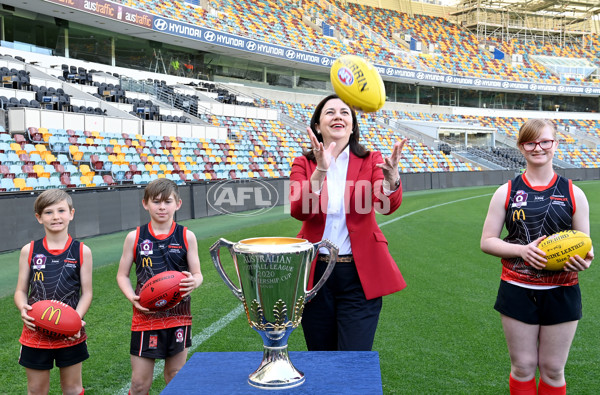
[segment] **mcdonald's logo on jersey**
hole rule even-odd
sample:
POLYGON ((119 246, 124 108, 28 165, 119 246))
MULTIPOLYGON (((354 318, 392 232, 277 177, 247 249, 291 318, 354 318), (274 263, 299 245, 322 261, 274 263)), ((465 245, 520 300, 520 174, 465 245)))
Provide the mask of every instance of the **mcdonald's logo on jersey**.
POLYGON ((526 218, 525 214, 522 208, 517 210, 513 211, 512 218, 513 222, 520 220, 525 220, 526 218))
POLYGON ((56 318, 55 324, 58 325, 59 323, 62 311, 60 308, 55 308, 52 306, 48 306, 41 316, 41 319, 44 320, 47 313, 49 312, 48 317, 48 321, 52 321, 55 314, 57 315, 56 318))
POLYGON ((152 267, 152 259, 150 257, 146 257, 142 259, 142 267, 152 267))
POLYGON ((44 275, 42 271, 36 271, 34 274, 34 281, 39 281, 43 282, 44 280, 44 275))

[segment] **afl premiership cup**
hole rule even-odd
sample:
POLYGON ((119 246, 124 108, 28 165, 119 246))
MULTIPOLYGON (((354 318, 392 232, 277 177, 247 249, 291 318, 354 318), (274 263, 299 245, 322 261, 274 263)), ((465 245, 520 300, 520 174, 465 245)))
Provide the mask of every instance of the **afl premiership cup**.
POLYGON ((248 383, 255 387, 265 389, 286 389, 301 385, 305 381, 304 374, 296 369, 289 359, 287 345, 290 334, 300 323, 305 303, 312 299, 328 278, 337 260, 338 250, 328 239, 314 244, 304 239, 281 237, 261 237, 247 239, 234 243, 222 238, 212 245, 210 252, 214 265, 227 286, 243 304, 250 326, 262 336, 264 348, 262 362, 256 371, 249 375, 248 383), (329 261, 322 277, 310 291, 306 289, 313 260, 321 247, 329 251, 329 261), (226 273, 220 259, 220 247, 227 247, 232 257, 239 281, 234 283, 226 273))

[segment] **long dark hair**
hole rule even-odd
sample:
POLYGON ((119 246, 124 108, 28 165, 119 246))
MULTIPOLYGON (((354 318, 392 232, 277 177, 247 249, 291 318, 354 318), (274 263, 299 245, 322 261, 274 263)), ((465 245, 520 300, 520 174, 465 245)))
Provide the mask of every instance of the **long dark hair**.
MULTIPOLYGON (((350 108, 352 119, 352 131, 349 140, 350 151, 357 156, 362 158, 368 155, 369 151, 359 142, 360 138, 360 132, 357 120, 356 113, 352 107, 348 106, 350 108)), ((329 100, 336 99, 340 99, 338 95, 334 94, 331 94, 319 102, 316 107, 311 119, 310 127, 319 142, 323 142, 323 137, 319 132, 318 134, 316 128, 319 123, 322 111, 325 105, 329 100)), ((312 150, 307 150, 302 154, 308 159, 312 161, 316 160, 312 150)))

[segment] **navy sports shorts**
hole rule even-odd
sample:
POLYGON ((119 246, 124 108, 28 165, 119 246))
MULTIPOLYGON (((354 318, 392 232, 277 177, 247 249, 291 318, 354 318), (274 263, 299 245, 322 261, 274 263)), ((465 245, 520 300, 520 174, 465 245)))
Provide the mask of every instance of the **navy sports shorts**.
POLYGON ((19 364, 27 368, 39 370, 49 370, 53 368, 55 362, 57 367, 61 368, 71 366, 79 363, 89 358, 89 354, 87 348, 87 342, 83 342, 72 346, 54 349, 48 349, 34 348, 22 345, 19 360, 19 364))
POLYGON ((528 324, 535 325, 553 325, 567 322, 580 320, 582 316, 582 305, 580 288, 578 284, 571 286, 560 286, 555 288, 543 290, 530 289, 522 287, 503 281, 501 281, 496 302, 494 308, 502 314, 528 324))
POLYGON ((180 326, 161 330, 141 331, 134 331, 131 336, 130 353, 132 355, 153 359, 165 359, 178 353, 191 346, 191 326, 180 326))

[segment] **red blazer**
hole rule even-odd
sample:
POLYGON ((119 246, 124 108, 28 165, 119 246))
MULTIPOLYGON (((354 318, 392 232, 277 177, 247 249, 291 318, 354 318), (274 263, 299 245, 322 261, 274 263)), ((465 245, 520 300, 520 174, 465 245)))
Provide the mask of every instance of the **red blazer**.
MULTIPOLYGON (((362 159, 350 152, 347 176, 347 182, 345 194, 346 220, 354 259, 363 289, 368 300, 399 291, 407 286, 397 265, 388 251, 388 242, 375 221, 375 211, 385 214, 391 214, 400 206, 402 199, 402 190, 401 186, 389 196, 385 196, 382 190, 383 171, 374 164, 383 162, 381 152, 373 151, 362 159)), ((302 156, 295 158, 290 175, 290 192, 291 216, 303 222, 298 237, 314 243, 321 241, 325 228, 327 201, 327 188, 325 182, 319 196, 311 191, 309 180, 317 164, 302 156)), ((314 265, 312 266, 308 288, 313 287, 314 265)))

